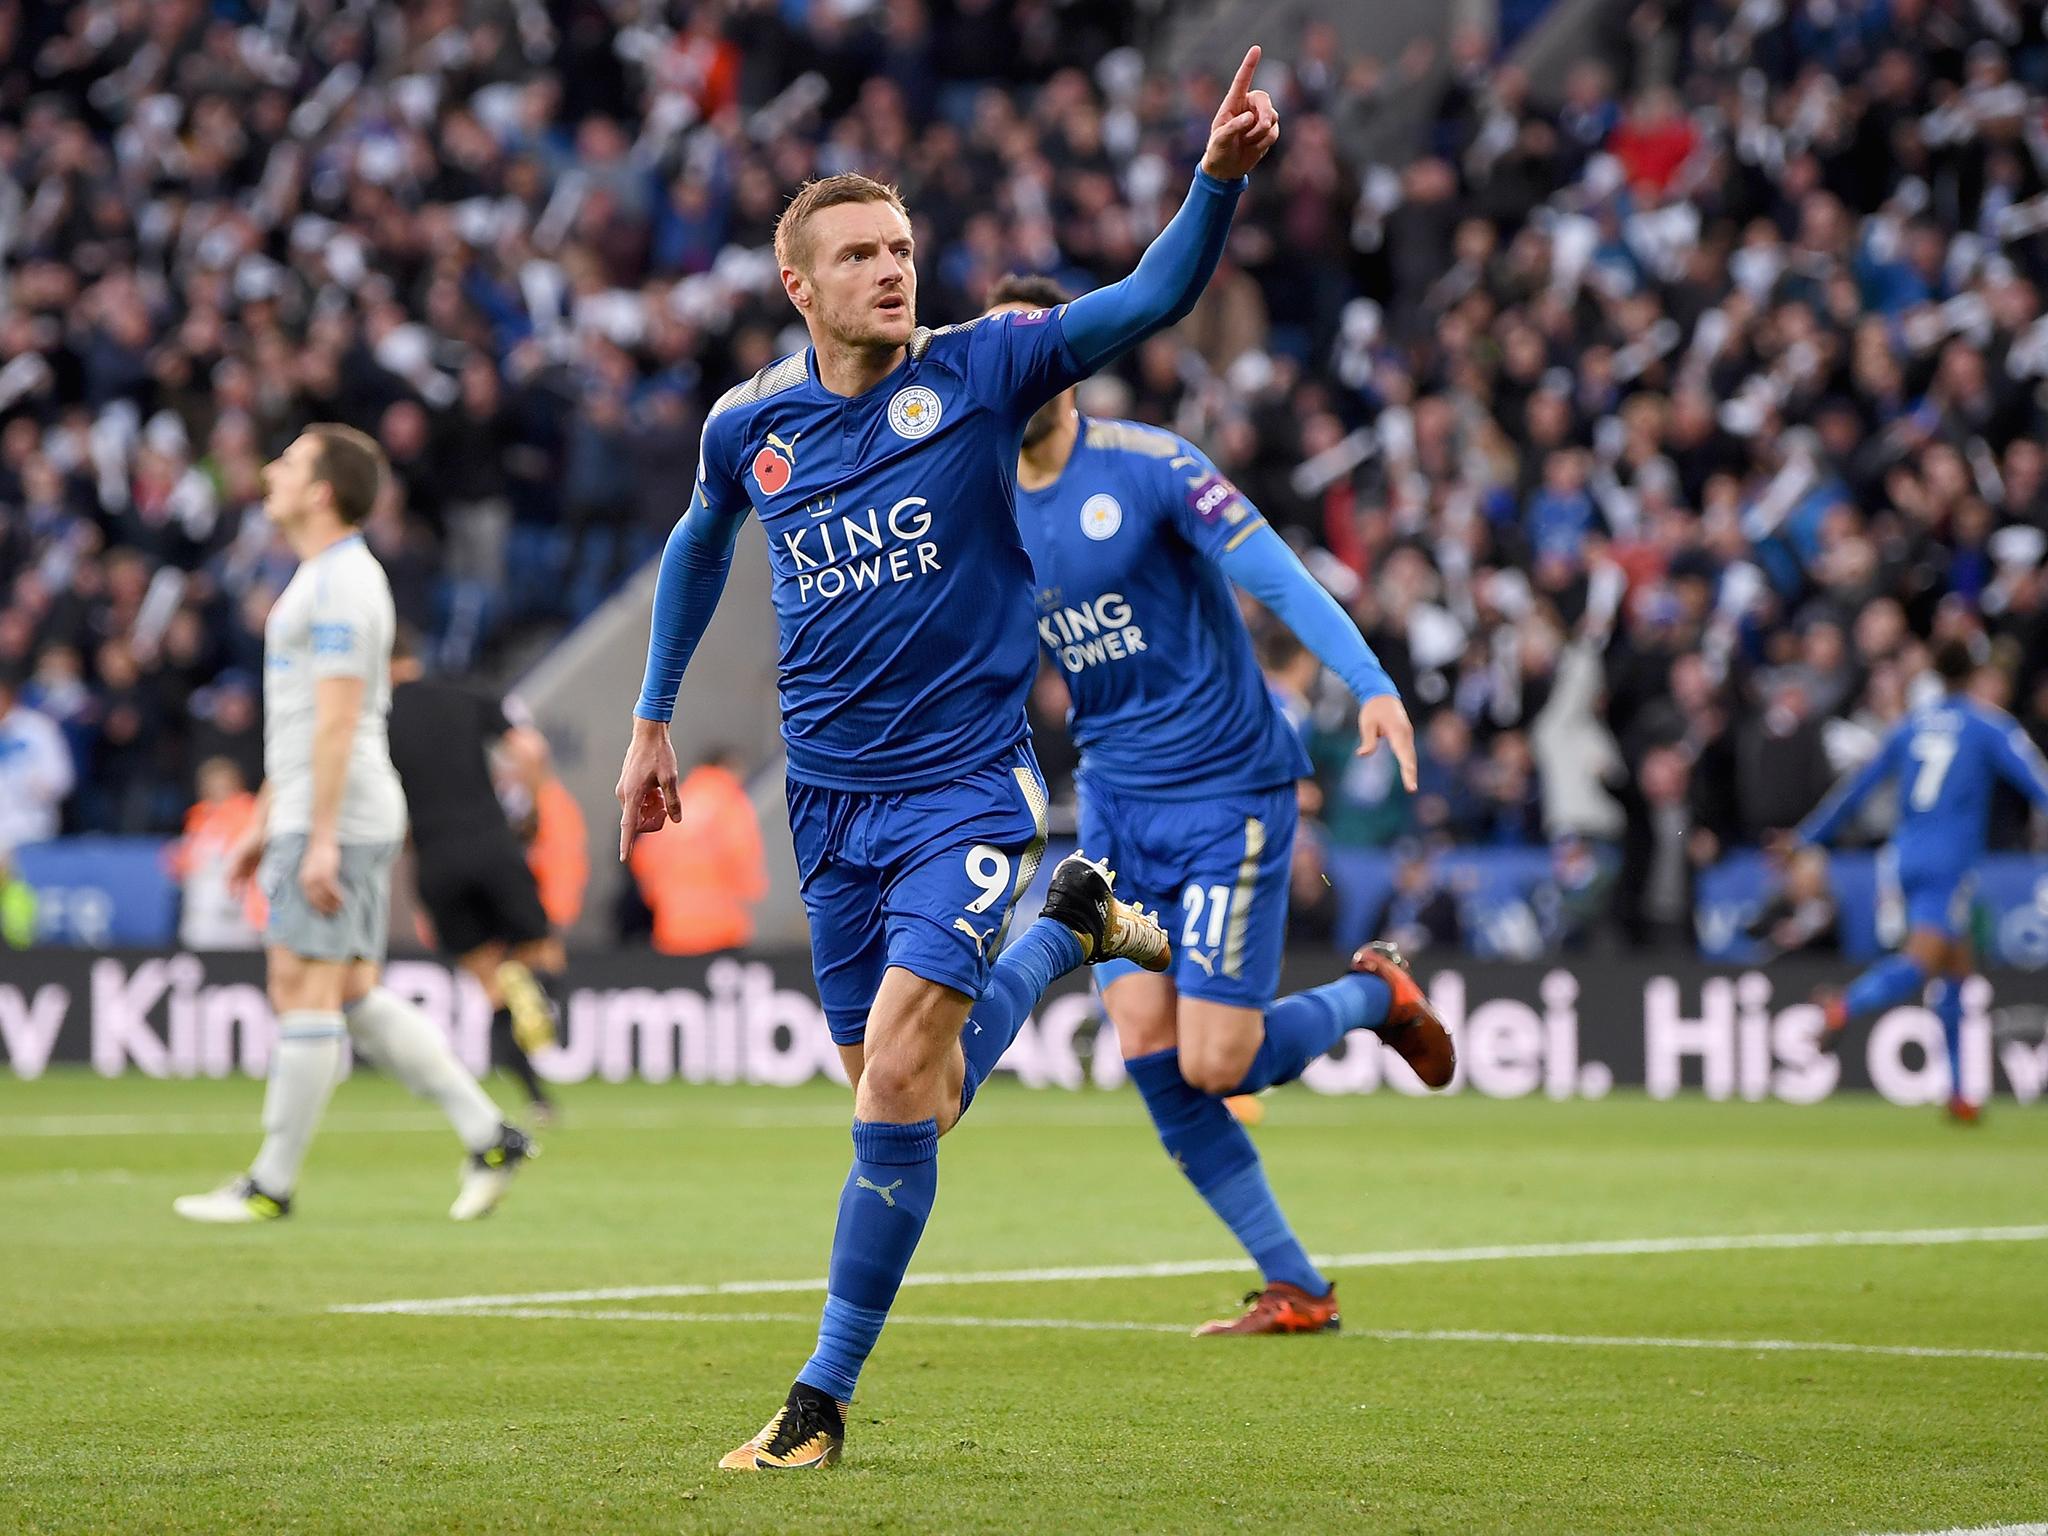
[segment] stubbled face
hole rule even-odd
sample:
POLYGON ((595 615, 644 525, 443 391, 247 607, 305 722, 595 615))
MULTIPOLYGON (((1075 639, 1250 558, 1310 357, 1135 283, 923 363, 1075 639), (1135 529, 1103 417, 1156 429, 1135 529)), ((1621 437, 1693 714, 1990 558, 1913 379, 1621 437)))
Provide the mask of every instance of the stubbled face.
POLYGON ((782 268, 785 291, 804 317, 814 337, 852 348, 887 348, 905 345, 915 325, 916 279, 913 236, 905 217, 891 204, 877 201, 834 205, 812 215, 801 234, 803 248, 796 253, 803 266, 782 268))
MULTIPOLYGON (((1072 416, 1077 408, 1077 390, 1070 387, 1039 408, 1025 425, 1021 446, 1025 449, 1031 449, 1048 437, 1062 421, 1072 416)), ((985 313, 1027 312, 1036 307, 1020 301, 1012 301, 991 306, 985 313)))
POLYGON ((320 447, 315 439, 302 435, 294 440, 263 472, 265 491, 264 509, 266 517, 278 528, 288 530, 304 522, 311 509, 315 481, 314 468, 320 447))

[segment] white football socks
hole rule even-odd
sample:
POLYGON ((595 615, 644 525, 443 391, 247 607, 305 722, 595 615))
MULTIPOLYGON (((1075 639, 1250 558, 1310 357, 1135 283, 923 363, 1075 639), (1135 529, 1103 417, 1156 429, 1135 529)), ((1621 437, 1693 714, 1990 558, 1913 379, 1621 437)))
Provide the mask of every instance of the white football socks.
POLYGON ((455 1057, 444 1035, 426 1016, 381 986, 347 1008, 347 1028, 356 1046, 415 1094, 440 1106, 466 1148, 473 1153, 486 1150, 498 1141, 504 1118, 499 1109, 455 1057))
POLYGON ((339 1013, 308 1010, 286 1012, 279 1018, 279 1031, 270 1067, 263 1112, 265 1139, 248 1173, 261 1192, 279 1200, 292 1195, 305 1157, 341 1071, 343 1060, 343 1019, 339 1013))

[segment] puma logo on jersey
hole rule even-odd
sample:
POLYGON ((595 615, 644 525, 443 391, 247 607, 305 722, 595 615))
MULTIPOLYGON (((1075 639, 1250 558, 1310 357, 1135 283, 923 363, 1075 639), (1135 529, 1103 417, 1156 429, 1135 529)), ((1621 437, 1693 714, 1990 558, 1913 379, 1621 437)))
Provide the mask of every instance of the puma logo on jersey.
POLYGON ((1183 956, 1200 966, 1206 974, 1214 978, 1214 960, 1212 956, 1198 949, 1183 947, 1182 952, 1183 956))
POLYGON ((879 1195, 887 1206, 894 1208, 897 1204, 892 1193, 901 1187, 904 1181, 901 1177, 886 1186, 875 1184, 864 1176, 856 1175, 856 1187, 871 1191, 879 1195))

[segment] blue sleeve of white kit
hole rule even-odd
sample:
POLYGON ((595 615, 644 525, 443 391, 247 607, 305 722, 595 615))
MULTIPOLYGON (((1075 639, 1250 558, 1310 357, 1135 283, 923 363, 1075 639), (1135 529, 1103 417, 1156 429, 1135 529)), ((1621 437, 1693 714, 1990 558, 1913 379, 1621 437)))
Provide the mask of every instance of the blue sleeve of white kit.
POLYGON ((1123 280, 1072 301, 1058 313, 1062 334, 1084 373, 1093 372, 1140 341, 1185 317, 1193 308, 1220 259, 1238 200, 1248 179, 1224 182, 1199 171, 1182 207, 1149 246, 1133 272, 1123 280))
POLYGON ((1302 644, 1342 678, 1360 703, 1378 696, 1398 696, 1396 687, 1348 614, 1311 574, 1272 527, 1262 523, 1252 528, 1244 539, 1214 558, 1231 581, 1252 594, 1289 628, 1302 644))
POLYGON ((675 699, 688 663, 715 610, 728 575, 737 534, 750 506, 744 498, 727 495, 727 481, 712 467, 710 430, 707 424, 703 461, 690 508, 672 531, 661 559, 653 605, 652 626, 642 690, 633 714, 640 719, 666 722, 672 718, 675 699))
POLYGON ((2025 793, 2039 811, 2048 815, 2048 766, 2039 750, 2019 725, 2013 724, 2005 728, 1991 727, 1994 733, 1993 761, 2001 775, 2015 787, 2025 793))
POLYGON ((1909 725, 1900 725, 1885 741, 1876 755, 1861 769, 1838 785, 1792 834, 1796 844, 1826 845, 1835 837, 1867 796, 1882 782, 1896 771, 1903 744, 1911 734, 1909 725))

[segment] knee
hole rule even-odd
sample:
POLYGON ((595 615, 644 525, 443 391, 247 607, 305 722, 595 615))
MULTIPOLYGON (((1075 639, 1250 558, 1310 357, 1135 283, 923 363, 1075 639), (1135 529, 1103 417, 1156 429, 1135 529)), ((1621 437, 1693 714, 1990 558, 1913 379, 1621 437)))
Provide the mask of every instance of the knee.
POLYGON ((329 1011, 341 1006, 344 979, 337 969, 311 963, 293 957, 287 960, 272 960, 269 971, 267 993, 273 1012, 280 1014, 293 1011, 329 1011))
POLYGON ((1192 1055, 1184 1046, 1181 1056, 1182 1076, 1197 1091, 1212 1095, 1229 1095, 1243 1081, 1249 1066, 1249 1060, 1240 1061, 1231 1053, 1215 1050, 1198 1052, 1192 1055))
POLYGON ((1120 978, 1104 991, 1104 1008, 1115 1029, 1121 1054, 1126 1061, 1174 1048, 1178 1042, 1177 998, 1171 983, 1162 977, 1137 976, 1120 978))
POLYGON ((857 1097, 870 1119, 879 1113, 909 1113, 914 1101, 920 1103, 929 1098, 931 1091, 930 1074, 920 1052, 884 1047, 869 1049, 857 1077, 857 1097))
POLYGON ((1156 1017, 1118 1018, 1113 1021, 1121 1054, 1127 1061, 1175 1048, 1177 1035, 1170 1015, 1156 1017))
POLYGON ((1910 934, 1904 947, 1907 958, 1925 975, 1931 978, 1939 976, 1947 967, 1951 946, 1945 935, 1922 929, 1910 934))
POLYGON ((856 1098, 857 1113, 863 1118, 917 1120, 932 1116, 944 1082, 947 1059, 959 1059, 959 1036, 967 1013, 967 999, 950 989, 893 970, 887 974, 869 1018, 863 1044, 864 1061, 856 1098))

